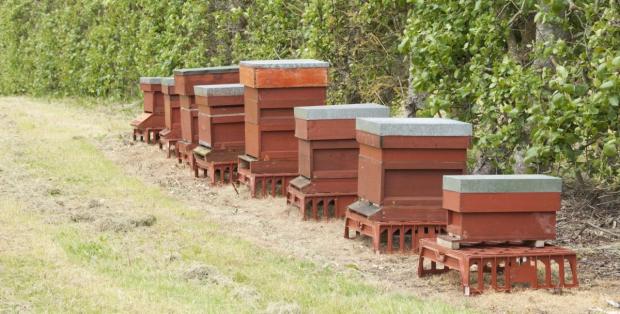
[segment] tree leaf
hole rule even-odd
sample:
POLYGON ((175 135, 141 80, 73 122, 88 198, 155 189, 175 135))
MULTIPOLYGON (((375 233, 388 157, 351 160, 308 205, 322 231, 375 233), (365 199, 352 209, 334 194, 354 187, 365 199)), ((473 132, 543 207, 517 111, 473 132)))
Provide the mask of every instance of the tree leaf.
POLYGON ((600 85, 601 90, 602 89, 609 89, 614 87, 614 81, 609 80, 604 82, 600 85))
POLYGON ((605 156, 610 158, 618 156, 618 151, 616 145, 616 141, 617 140, 613 139, 606 142, 603 147, 603 153, 605 156))
POLYGON ((565 67, 559 65, 556 67, 556 71, 560 77, 561 78, 565 81, 568 76, 568 72, 565 67))

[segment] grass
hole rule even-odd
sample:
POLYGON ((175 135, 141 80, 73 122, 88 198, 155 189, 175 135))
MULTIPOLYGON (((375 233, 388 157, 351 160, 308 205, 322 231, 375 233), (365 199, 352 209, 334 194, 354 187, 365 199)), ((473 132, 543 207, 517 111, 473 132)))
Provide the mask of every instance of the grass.
POLYGON ((14 133, 5 131, 0 138, 0 175, 10 188, 0 196, 0 311, 71 312, 258 312, 289 308, 318 313, 365 312, 389 313, 396 312, 454 312, 447 304, 431 300, 419 300, 408 294, 391 291, 365 283, 354 274, 343 273, 305 261, 281 255, 235 237, 209 219, 205 212, 187 207, 182 201, 169 196, 157 187, 149 186, 125 173, 97 149, 96 141, 120 130, 128 129, 129 110, 111 116, 96 106, 80 107, 76 105, 19 98, 2 98, 0 102, 0 111, 6 114, 0 122, 16 129, 14 133), (95 221, 74 222, 70 218, 68 205, 60 206, 60 202, 75 204, 86 203, 92 199, 105 199, 105 205, 89 210, 101 216, 120 220, 149 215, 156 216, 157 222, 149 227, 138 227, 120 232, 101 229, 95 221), (202 265, 216 272, 193 279, 187 271, 202 265))

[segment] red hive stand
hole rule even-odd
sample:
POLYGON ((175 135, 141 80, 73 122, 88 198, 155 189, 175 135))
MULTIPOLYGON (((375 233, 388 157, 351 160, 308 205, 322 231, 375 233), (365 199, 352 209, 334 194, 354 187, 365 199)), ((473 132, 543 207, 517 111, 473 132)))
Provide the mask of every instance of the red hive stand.
POLYGON ((360 146, 358 178, 358 201, 350 205, 346 211, 344 236, 348 239, 350 230, 371 237, 374 252, 417 252, 419 238, 434 238, 444 230, 447 220, 447 213, 442 207, 442 176, 453 174, 462 174, 466 172, 467 147, 469 147, 472 129, 470 124, 448 119, 422 118, 359 118, 356 127, 356 137, 360 146))
POLYGON ((194 86, 199 85, 209 85, 220 84, 239 83, 239 70, 238 66, 224 66, 220 67, 197 68, 187 69, 178 69, 174 71, 175 86, 175 90, 180 96, 181 138, 177 143, 177 157, 180 163, 184 161, 191 166, 193 171, 195 164, 193 150, 198 144, 198 107, 195 99, 194 90, 194 86))
POLYGON ((303 59, 301 60, 278 60, 244 61, 240 62, 240 79, 245 88, 244 94, 245 112, 245 155, 239 155, 238 174, 239 182, 249 186, 252 197, 284 195, 289 181, 298 175, 297 164, 297 140, 294 135, 295 126, 293 108, 297 106, 316 106, 325 104, 326 92, 328 81, 328 63, 320 61, 303 59))
POLYGON ((195 95, 198 106, 199 144, 194 150, 195 166, 195 175, 197 178, 201 169, 206 177, 210 178, 210 184, 223 183, 232 183, 236 173, 237 157, 244 152, 244 105, 243 101, 244 89, 242 84, 222 84, 218 85, 201 85, 195 86, 195 95))
POLYGON ((164 102, 163 95, 161 91, 161 85, 162 77, 142 77, 140 80, 140 87, 144 96, 143 113, 131 122, 131 126, 133 127, 133 139, 136 140, 138 136, 149 144, 158 142, 159 132, 165 127, 164 116, 164 102))
POLYGON ((162 79, 161 87, 164 99, 164 107, 165 127, 166 128, 159 132, 160 138, 160 147, 166 147, 167 156, 169 159, 172 151, 176 152, 176 143, 180 140, 181 136, 180 109, 180 100, 175 88, 174 77, 162 79))
POLYGON ((527 241, 539 246, 544 246, 544 240, 554 240, 556 236, 556 212, 560 209, 562 183, 560 178, 543 175, 465 175, 461 176, 445 176, 443 180, 443 208, 448 209, 448 222, 446 230, 449 234, 440 236, 440 242, 446 244, 451 248, 457 248, 459 243, 495 241, 527 241))
POLYGON ((548 288, 558 289, 576 287, 578 286, 577 270, 577 261, 575 252, 561 247, 549 246, 538 248, 509 243, 490 245, 478 245, 471 247, 464 247, 458 250, 446 248, 432 239, 421 239, 420 244, 420 254, 417 274, 421 277, 426 275, 446 272, 452 269, 460 272, 463 291, 465 295, 482 293, 487 286, 499 291, 510 291, 517 285, 533 289, 548 288), (438 268, 438 264, 444 265, 442 269, 438 268))
POLYGON ((298 207, 304 219, 318 219, 342 218, 348 205, 357 199, 358 144, 355 138, 355 118, 360 117, 389 117, 389 107, 373 104, 351 104, 343 105, 300 107, 295 107, 295 135, 299 142, 298 164, 300 176, 290 181, 287 191, 287 203, 298 207))

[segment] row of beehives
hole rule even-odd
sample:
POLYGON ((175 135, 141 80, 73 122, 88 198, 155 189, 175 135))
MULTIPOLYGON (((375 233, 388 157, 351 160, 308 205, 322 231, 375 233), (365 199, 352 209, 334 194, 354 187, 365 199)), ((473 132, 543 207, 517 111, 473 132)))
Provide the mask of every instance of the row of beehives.
POLYGON ((373 249, 378 252, 412 252, 420 254, 419 275, 453 269, 460 270, 465 293, 482 292, 486 279, 496 290, 510 290, 515 283, 523 283, 533 288, 559 288, 577 285, 575 255, 572 251, 543 243, 556 237, 556 213, 560 207, 561 179, 542 175, 512 175, 468 176, 466 166, 472 131, 471 124, 442 118, 389 118, 389 108, 377 104, 325 105, 328 82, 328 63, 315 60, 262 60, 242 62, 237 66, 174 70, 174 78, 142 78, 140 82, 144 95, 144 113, 132 123, 135 135, 166 148, 168 155, 173 151, 179 162, 187 163, 197 177, 202 174, 213 184, 236 183, 247 185, 253 197, 285 195, 288 203, 299 208, 303 219, 345 218, 344 235, 348 238, 351 232, 371 238, 373 249), (444 265, 444 269, 437 269, 436 263, 444 265))

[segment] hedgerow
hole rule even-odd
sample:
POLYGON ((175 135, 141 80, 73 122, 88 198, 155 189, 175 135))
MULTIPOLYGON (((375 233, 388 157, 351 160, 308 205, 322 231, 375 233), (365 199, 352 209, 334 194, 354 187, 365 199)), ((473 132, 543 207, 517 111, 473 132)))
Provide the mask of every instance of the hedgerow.
POLYGON ((117 99, 135 99, 140 96, 136 82, 140 76, 170 75, 174 68, 229 64, 245 59, 311 57, 331 62, 329 103, 378 102, 410 115, 451 117, 474 123, 476 137, 471 160, 473 171, 495 173, 534 172, 561 175, 579 183, 592 182, 616 189, 620 184, 619 132, 620 72, 620 3, 616 0, 520 0, 485 1, 343 0, 69 0, 2 0, 0 8, 0 94, 19 94, 65 96, 90 96, 117 99))

